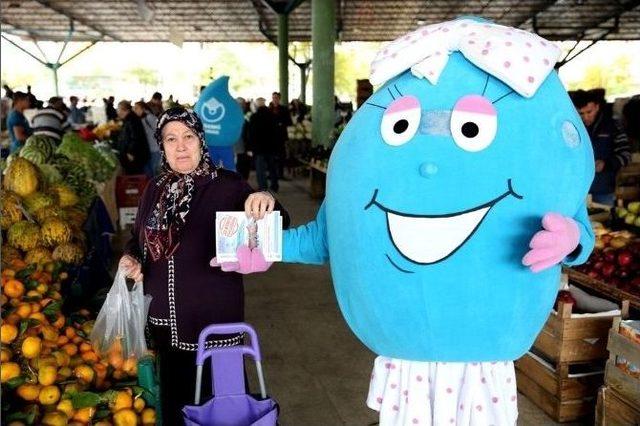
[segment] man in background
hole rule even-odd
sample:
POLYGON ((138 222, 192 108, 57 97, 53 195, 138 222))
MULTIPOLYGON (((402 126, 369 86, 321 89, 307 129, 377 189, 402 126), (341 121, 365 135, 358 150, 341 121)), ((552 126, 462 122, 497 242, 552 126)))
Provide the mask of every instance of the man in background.
POLYGON ((45 108, 38 110, 32 119, 33 134, 47 136, 59 141, 61 140, 64 133, 70 127, 67 121, 66 106, 61 97, 53 97, 49 99, 48 106, 45 108))
POLYGON ((279 178, 284 179, 284 167, 286 159, 286 142, 288 138, 288 126, 292 125, 291 115, 290 114, 287 106, 281 104, 281 96, 279 92, 272 92, 272 100, 270 104, 270 110, 274 117, 277 127, 276 142, 277 146, 276 159, 279 178))
POLYGON ((256 173, 259 189, 263 191, 269 189, 277 193, 279 188, 278 179, 277 157, 279 150, 278 139, 278 128, 273 115, 265 103, 265 98, 256 98, 256 111, 250 118, 248 126, 248 142, 247 153, 254 156, 255 161, 256 173), (270 183, 270 187, 267 186, 267 172, 270 183))
POLYGON ((7 117, 7 127, 10 140, 10 151, 15 152, 23 146, 27 138, 32 134, 32 130, 23 112, 30 107, 30 102, 28 94, 18 91, 13 93, 13 106, 7 117))
POLYGON ((148 147, 149 147, 150 157, 146 167, 146 174, 151 178, 157 174, 160 166, 161 154, 160 149, 155 137, 155 132, 158 120, 157 117, 147 110, 147 105, 144 101, 139 101, 134 104, 134 113, 140 118, 145 134, 148 147))
POLYGON ((122 120, 123 125, 118 137, 118 149, 120 157, 120 161, 126 175, 136 175, 145 174, 145 170, 150 157, 149 147, 141 120, 134 112, 130 102, 125 100, 119 102, 117 111, 118 117, 122 120))
POLYGON ((86 118, 85 113, 82 109, 78 107, 79 98, 75 96, 71 96, 70 98, 69 119, 69 123, 73 125, 81 125, 86 123, 86 118))
POLYGON ((631 156, 630 148, 626 134, 614 119, 609 109, 607 109, 603 90, 596 89, 589 91, 579 90, 573 93, 572 97, 575 105, 589 134, 593 148, 595 159, 595 177, 590 190, 594 202, 613 206, 615 199, 615 191, 616 175, 618 170, 629 163, 631 156))
POLYGON ((152 96, 151 100, 147 104, 148 109, 154 116, 159 117, 164 110, 162 98, 162 94, 156 91, 152 96))

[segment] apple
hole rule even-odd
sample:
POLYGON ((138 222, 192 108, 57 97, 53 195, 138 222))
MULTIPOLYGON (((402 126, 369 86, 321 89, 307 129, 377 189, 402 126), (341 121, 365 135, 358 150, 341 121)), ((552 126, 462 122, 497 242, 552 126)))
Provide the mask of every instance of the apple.
POLYGON ((600 237, 601 241, 606 245, 608 245, 613 237, 609 234, 605 234, 600 237))
MULTIPOLYGON (((626 238, 621 236, 620 236, 613 238, 610 242, 610 246, 613 248, 618 249, 626 246, 629 242, 630 241, 626 238)), ((633 222, 634 221, 630 222, 633 223, 633 222)))
POLYGON ((623 250, 618 253, 617 258, 618 264, 621 266, 626 266, 630 265, 633 261, 633 254, 628 250, 623 250))
POLYGON ((632 202, 630 202, 627 207, 627 208, 631 213, 638 214, 636 213, 640 212, 640 202, 636 201, 632 202))
POLYGON ((617 275, 620 279, 624 280, 628 280, 626 279, 630 278, 631 274, 630 270, 624 267, 622 267, 617 271, 617 275))
POLYGON ((624 219, 625 223, 629 225, 633 225, 637 217, 635 214, 631 213, 630 213, 626 215, 624 219))
POLYGON ((598 261, 593 265, 593 269, 597 271, 599 271, 603 268, 604 264, 604 262, 602 261, 598 261))
POLYGON ((616 213, 617 217, 621 219, 625 217, 629 212, 628 210, 622 207, 616 209, 616 213))
POLYGON ((609 277, 613 274, 616 269, 615 265, 612 263, 605 263, 602 267, 601 272, 603 277, 609 277))
POLYGON ((616 259, 616 252, 613 250, 609 250, 604 252, 604 260, 607 262, 614 262, 616 259))
POLYGON ((639 227, 640 227, 640 217, 638 217, 634 222, 634 226, 639 227))
POLYGON ((591 278, 595 279, 599 279, 600 277, 600 273, 598 271, 594 270, 593 270, 588 273, 588 274, 591 278))

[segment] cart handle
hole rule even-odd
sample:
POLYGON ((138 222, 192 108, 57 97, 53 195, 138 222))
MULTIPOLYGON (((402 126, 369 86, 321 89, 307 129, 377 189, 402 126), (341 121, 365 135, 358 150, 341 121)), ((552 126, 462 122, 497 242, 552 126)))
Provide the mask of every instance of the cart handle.
POLYGON ((259 382, 261 398, 266 398, 267 394, 261 362, 261 355, 257 335, 254 329, 248 323, 230 323, 226 324, 213 324, 204 328, 199 335, 196 362, 195 404, 199 406, 201 394, 201 385, 203 366, 206 359, 212 357, 212 369, 213 367, 213 359, 216 354, 223 356, 241 353, 243 358, 247 354, 254 358, 259 382), (206 341, 209 336, 219 334, 235 334, 237 333, 246 333, 250 335, 250 345, 235 346, 205 349, 206 341))
POLYGON ((206 358, 210 357, 213 353, 225 351, 232 349, 236 350, 241 349, 244 354, 252 356, 257 362, 261 362, 261 354, 257 334, 253 328, 249 324, 240 322, 239 323, 217 324, 213 324, 206 327, 200 333, 198 341, 198 347, 196 365, 203 365, 206 358), (209 336, 223 334, 238 334, 240 333, 246 333, 250 335, 250 346, 245 345, 225 348, 217 348, 205 349, 206 341, 209 336))

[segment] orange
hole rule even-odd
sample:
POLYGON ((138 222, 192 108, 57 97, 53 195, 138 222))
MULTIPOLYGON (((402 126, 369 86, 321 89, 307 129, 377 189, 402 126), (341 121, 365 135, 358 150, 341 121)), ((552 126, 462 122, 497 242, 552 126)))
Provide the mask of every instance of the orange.
POLYGON ((45 283, 41 283, 36 287, 36 291, 41 294, 43 295, 48 292, 48 287, 45 283))
POLYGON ((137 362, 136 358, 132 356, 133 357, 130 357, 124 362, 123 369, 128 375, 133 376, 137 375, 137 362))
POLYGON ((2 276, 6 278, 13 278, 15 275, 16 271, 11 269, 4 269, 2 272, 2 276))
POLYGON ((78 366, 74 369, 74 375, 82 382, 86 383, 90 383, 93 381, 95 374, 94 370, 90 366, 82 364, 78 366))
POLYGON ((5 383, 13 378, 18 377, 21 373, 20 367, 17 363, 13 362, 6 362, 8 363, 3 363, 0 369, 0 382, 5 383))
POLYGON ((25 290, 24 286, 21 281, 14 279, 10 279, 4 286, 4 293, 10 298, 19 298, 23 295, 25 290))
POLYGON ((86 352, 93 349, 90 343, 86 342, 82 342, 79 347, 80 352, 86 352))
POLYGON ((56 319, 52 324, 55 328, 60 329, 64 326, 65 322, 65 316, 59 313, 58 314, 56 319))
POLYGON ((54 411, 45 414, 42 420, 42 424, 46 426, 66 426, 68 423, 68 416, 63 412, 58 411, 54 411))
POLYGON ((137 413, 141 413, 145 407, 146 404, 144 399, 141 397, 139 397, 134 400, 134 402, 133 407, 137 413))
POLYGON ((125 408, 116 412, 113 416, 115 426, 136 426, 138 423, 137 415, 133 410, 129 408, 125 408))
POLYGON ((112 376, 115 380, 119 381, 124 379, 127 377, 126 373, 123 372, 125 371, 119 370, 115 370, 114 372, 113 370, 112 376))
POLYGON ((58 370, 57 374, 56 381, 61 381, 59 382, 66 380, 70 377, 71 377, 73 373, 70 367, 63 367, 58 370))
POLYGON ((34 401, 38 400, 38 398, 40 391, 40 386, 33 384, 23 384, 17 388, 16 392, 20 397, 26 401, 34 401))
POLYGON ((76 335, 72 340, 74 344, 79 345, 84 342, 84 339, 80 336, 76 335))
POLYGON ((2 322, 5 324, 16 325, 20 322, 21 318, 16 314, 14 313, 12 313, 5 317, 2 322))
POLYGON ((30 337, 25 338, 22 344, 22 354, 25 358, 30 359, 36 358, 40 354, 41 348, 41 339, 37 337, 30 336, 30 337))
POLYGON ((40 321, 40 323, 46 323, 47 321, 45 315, 40 312, 35 312, 30 315, 29 318, 34 319, 40 321))
POLYGON ((122 409, 127 409, 133 407, 133 399, 131 393, 127 392, 126 390, 122 390, 117 392, 115 398, 111 401, 110 406, 112 412, 116 412, 122 409))
POLYGON ((38 372, 38 382, 44 386, 48 386, 54 384, 56 380, 57 374, 57 368, 54 366, 47 365, 41 366, 38 372))
POLYGON ((59 335, 57 339, 57 345, 61 347, 68 343, 69 343, 69 339, 65 336, 63 335, 59 335))
POLYGON ((90 363, 94 363, 99 361, 99 359, 96 353, 91 350, 92 351, 83 352, 81 355, 82 359, 86 362, 90 363))
POLYGON ((45 340, 50 341, 56 342, 58 338, 58 333, 56 329, 52 326, 48 325, 44 325, 46 326, 42 326, 41 331, 42 335, 45 340))
POLYGON ((69 344, 65 344, 62 348, 69 356, 73 356, 77 354, 78 353, 78 349, 76 345, 72 343, 67 343, 69 344))
POLYGON ((106 366, 102 364, 98 363, 97 363, 93 365, 93 368, 96 373, 96 377, 100 379, 102 379, 106 378, 107 372, 108 370, 106 366))
POLYGON ((12 357, 13 355, 10 349, 6 348, 2 348, 0 351, 0 362, 4 363, 9 361, 12 357))
POLYGON ((33 302, 31 305, 32 313, 35 312, 40 312, 41 310, 41 305, 39 303, 33 302))
POLYGON ((7 296, 3 293, 0 293, 0 305, 5 305, 8 301, 9 300, 7 296))
POLYGON ((69 399, 62 399, 58 404, 56 408, 59 411, 63 412, 70 418, 72 417, 75 411, 73 407, 72 401, 69 399))
POLYGON ((56 360, 57 365, 60 367, 65 367, 69 366, 70 362, 70 356, 65 352, 61 350, 53 351, 52 355, 56 360))
POLYGON ((156 423, 156 413, 154 409, 152 408, 147 408, 143 410, 141 418, 142 419, 142 423, 144 426, 148 426, 155 425, 156 423))
POLYGON ((4 344, 8 344, 14 341, 18 334, 18 329, 15 325, 4 323, 0 328, 0 341, 4 344))
POLYGON ((114 369, 119 369, 123 367, 124 361, 123 357, 119 353, 113 352, 111 353, 110 353, 108 357, 109 363, 114 369))
POLYGON ((85 424, 89 423, 95 413, 95 407, 85 407, 87 408, 82 408, 76 411, 72 418, 73 420, 78 421, 85 424))
POLYGON ((24 319, 29 317, 28 316, 32 313, 31 305, 28 303, 21 303, 21 304, 17 306, 16 310, 14 312, 19 316, 24 319))
POLYGON ((74 328, 70 326, 67 326, 65 329, 65 335, 71 340, 76 336, 76 332, 74 328))
POLYGON ((54 385, 44 386, 41 390, 39 396, 39 400, 42 405, 49 405, 57 403, 60 397, 60 391, 58 387, 54 385))
POLYGON ((36 298, 39 299, 43 296, 35 290, 30 290, 26 293, 26 297, 32 298, 36 298))

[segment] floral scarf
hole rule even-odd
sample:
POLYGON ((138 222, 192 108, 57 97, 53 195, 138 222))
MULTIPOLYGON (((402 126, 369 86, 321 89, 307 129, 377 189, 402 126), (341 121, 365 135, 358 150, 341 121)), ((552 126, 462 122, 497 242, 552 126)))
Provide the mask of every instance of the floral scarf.
POLYGON ((158 261, 161 257, 168 258, 173 255, 180 244, 181 232, 187 219, 195 189, 195 176, 208 176, 212 179, 216 177, 216 169, 211 160, 205 142, 203 126, 198 116, 191 110, 180 107, 175 107, 164 112, 159 119, 155 132, 155 136, 160 148, 162 159, 162 172, 156 183, 161 189, 159 198, 151 214, 147 219, 144 231, 145 246, 153 261, 158 261), (197 134, 201 143, 201 160, 196 169, 186 174, 179 173, 171 169, 167 161, 162 141, 162 128, 171 121, 180 121, 197 134))

